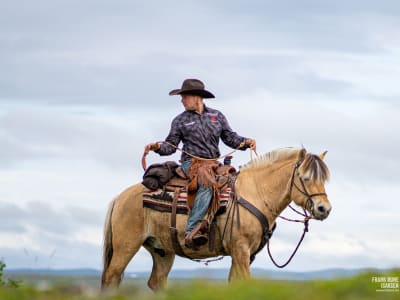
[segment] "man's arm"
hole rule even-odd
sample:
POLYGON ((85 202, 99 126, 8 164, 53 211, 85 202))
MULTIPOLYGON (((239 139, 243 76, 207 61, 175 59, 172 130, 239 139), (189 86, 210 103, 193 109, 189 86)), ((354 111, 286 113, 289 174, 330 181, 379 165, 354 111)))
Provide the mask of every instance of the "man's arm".
POLYGON ((237 149, 244 150, 248 148, 255 150, 256 146, 256 142, 254 139, 243 137, 239 135, 231 129, 227 120, 225 116, 221 113, 220 114, 220 120, 222 128, 221 137, 222 141, 228 146, 234 149, 237 149))
POLYGON ((168 135, 165 140, 167 142, 159 142, 148 144, 145 149, 145 151, 153 151, 157 153, 162 156, 170 155, 176 152, 176 148, 179 144, 182 138, 181 137, 181 132, 179 128, 179 122, 176 117, 172 122, 170 131, 168 135))

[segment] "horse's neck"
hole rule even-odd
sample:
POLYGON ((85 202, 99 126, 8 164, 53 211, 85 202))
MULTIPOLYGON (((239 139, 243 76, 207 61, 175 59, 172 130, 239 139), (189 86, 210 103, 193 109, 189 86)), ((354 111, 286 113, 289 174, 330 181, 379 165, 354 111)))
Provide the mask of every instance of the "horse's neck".
POLYGON ((277 163, 269 166, 252 168, 242 171, 237 180, 237 194, 252 203, 267 216, 270 221, 272 221, 290 204, 289 191, 289 187, 293 170, 294 161, 286 161, 281 163, 277 163))

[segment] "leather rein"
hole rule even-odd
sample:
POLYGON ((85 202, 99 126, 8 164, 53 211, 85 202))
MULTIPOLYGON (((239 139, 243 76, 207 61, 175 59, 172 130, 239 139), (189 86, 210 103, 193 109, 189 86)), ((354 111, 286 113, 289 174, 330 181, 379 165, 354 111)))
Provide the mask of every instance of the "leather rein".
MULTIPOLYGON (((166 141, 161 141, 157 143, 164 143, 189 156, 196 159, 206 161, 213 161, 217 160, 230 156, 239 149, 244 146, 245 143, 243 141, 239 146, 239 147, 228 153, 217 158, 204 158, 197 156, 194 155, 184 150, 173 144, 166 141)), ((147 166, 146 157, 149 153, 150 152, 145 150, 143 154, 141 159, 141 163, 143 170, 146 170, 147 166)), ((256 154, 257 154, 255 150, 253 150, 256 154)))
POLYGON ((305 207, 303 207, 303 212, 298 211, 290 205, 289 206, 293 211, 305 218, 302 220, 290 219, 277 214, 269 207, 265 204, 272 214, 278 217, 287 221, 294 222, 300 222, 304 224, 304 229, 299 241, 296 246, 294 250, 287 261, 283 264, 278 264, 272 256, 270 249, 270 238, 275 227, 274 226, 271 232, 269 229, 268 221, 258 208, 242 198, 238 200, 239 205, 240 204, 254 215, 259 221, 263 229, 263 235, 261 243, 255 254, 253 254, 252 260, 254 260, 256 254, 267 244, 267 250, 270 258, 274 265, 279 268, 283 268, 289 264, 299 248, 303 240, 308 229, 309 220, 313 218, 312 215, 308 215, 306 208, 309 207, 311 212, 313 209, 313 203, 312 198, 316 196, 326 195, 326 193, 316 193, 310 194, 307 190, 303 180, 299 175, 298 178, 301 184, 301 189, 295 182, 295 177, 297 169, 301 166, 302 161, 298 161, 295 165, 292 173, 290 186, 289 191, 289 196, 290 198, 294 186, 299 192, 307 197, 305 207), (244 201, 247 202, 244 206, 244 201), (256 210, 259 213, 255 213, 256 210))

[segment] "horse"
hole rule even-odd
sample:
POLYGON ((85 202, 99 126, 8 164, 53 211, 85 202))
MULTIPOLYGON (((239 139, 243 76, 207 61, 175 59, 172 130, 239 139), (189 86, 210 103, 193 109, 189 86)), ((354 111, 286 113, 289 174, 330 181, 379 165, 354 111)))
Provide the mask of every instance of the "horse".
MULTIPOLYGON (((230 200, 231 204, 240 200, 244 201, 257 210, 267 223, 267 233, 271 233, 274 227, 276 218, 292 201, 309 213, 313 219, 324 220, 329 216, 331 205, 325 192, 325 183, 329 178, 329 169, 323 160, 326 152, 316 155, 308 152, 303 148, 283 148, 260 155, 241 167, 235 183, 235 196, 230 200)), ((129 187, 110 203, 104 226, 103 268, 101 286, 103 290, 109 287, 116 287, 120 284, 124 270, 132 258, 142 246, 151 254, 153 262, 152 271, 147 283, 152 290, 158 290, 165 285, 176 255, 170 235, 171 213, 154 210, 143 206, 142 194, 145 186, 139 183, 129 187)), ((214 248, 212 251, 205 245, 196 250, 183 247, 185 258, 202 259, 219 256, 231 256, 232 261, 229 273, 229 281, 251 278, 250 263, 255 254, 264 247, 266 233, 258 217, 245 205, 236 205, 237 213, 224 213, 216 217, 217 228, 214 248), (234 226, 225 226, 228 224, 238 224, 234 226)), ((176 215, 176 225, 180 245, 184 245, 185 231, 188 215, 176 215)))

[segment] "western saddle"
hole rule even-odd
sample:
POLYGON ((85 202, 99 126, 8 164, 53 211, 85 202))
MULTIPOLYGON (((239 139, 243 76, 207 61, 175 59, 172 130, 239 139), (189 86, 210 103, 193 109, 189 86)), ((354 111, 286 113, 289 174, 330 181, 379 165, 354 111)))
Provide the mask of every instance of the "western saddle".
POLYGON ((172 242, 176 253, 181 256, 186 257, 182 248, 179 243, 178 236, 178 231, 176 227, 176 211, 178 196, 183 191, 187 191, 187 203, 189 208, 192 208, 196 196, 198 184, 200 184, 213 189, 213 198, 209 207, 207 215, 208 217, 199 222, 195 228, 185 238, 185 246, 194 250, 198 250, 200 246, 206 244, 210 238, 209 248, 211 252, 214 247, 214 227, 209 225, 213 223, 216 214, 220 206, 218 195, 222 189, 229 187, 233 188, 237 173, 235 168, 227 164, 222 164, 216 161, 195 161, 192 161, 188 176, 184 173, 181 167, 175 169, 176 175, 166 183, 163 190, 174 192, 173 203, 172 201, 171 223, 170 230, 172 242))

